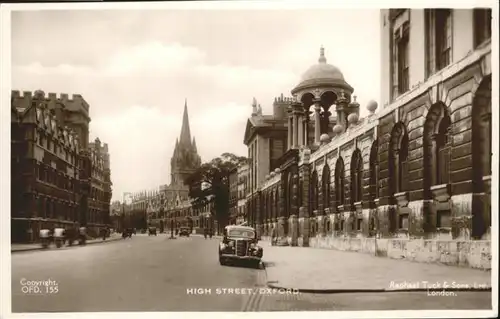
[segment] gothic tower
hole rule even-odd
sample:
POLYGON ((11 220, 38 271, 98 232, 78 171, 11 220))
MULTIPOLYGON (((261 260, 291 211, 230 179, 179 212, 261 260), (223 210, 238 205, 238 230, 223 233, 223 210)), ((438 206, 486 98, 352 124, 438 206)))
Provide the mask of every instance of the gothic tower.
POLYGON ((184 109, 180 138, 176 140, 176 143, 171 161, 171 186, 184 186, 184 180, 198 168, 201 166, 201 158, 198 154, 195 139, 191 139, 187 104, 187 100, 186 98, 184 109))

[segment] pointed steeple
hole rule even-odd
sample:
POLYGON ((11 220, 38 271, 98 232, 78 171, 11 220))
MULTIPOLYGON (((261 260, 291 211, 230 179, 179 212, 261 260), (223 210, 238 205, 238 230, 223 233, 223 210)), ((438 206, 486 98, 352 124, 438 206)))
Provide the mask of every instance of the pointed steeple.
POLYGON ((188 113, 187 106, 187 100, 186 98, 185 103, 181 131, 180 140, 180 144, 186 146, 190 144, 191 142, 191 137, 190 130, 188 113))
POLYGON ((197 151, 197 149, 195 137, 193 137, 192 146, 193 144, 193 149, 196 153, 197 151))

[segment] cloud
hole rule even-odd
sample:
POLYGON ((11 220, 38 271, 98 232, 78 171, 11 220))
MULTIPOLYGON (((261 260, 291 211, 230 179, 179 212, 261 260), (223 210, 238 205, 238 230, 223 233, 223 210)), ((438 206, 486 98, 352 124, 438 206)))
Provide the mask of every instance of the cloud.
POLYGON ((180 130, 180 117, 171 117, 157 109, 140 106, 134 106, 124 109, 119 113, 109 117, 101 117, 91 122, 91 139, 98 137, 104 143, 108 143, 111 156, 110 156, 114 189, 118 197, 122 192, 140 190, 146 187, 149 188, 166 183, 170 172, 169 167, 175 140, 180 130))

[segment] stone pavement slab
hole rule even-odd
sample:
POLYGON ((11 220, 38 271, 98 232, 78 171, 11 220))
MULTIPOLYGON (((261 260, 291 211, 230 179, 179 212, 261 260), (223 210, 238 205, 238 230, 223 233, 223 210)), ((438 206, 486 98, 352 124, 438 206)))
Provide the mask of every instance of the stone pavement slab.
POLYGON ((287 246, 283 247, 272 246, 268 243, 262 243, 264 250, 263 261, 267 275, 267 283, 269 287, 298 289, 304 292, 316 292, 383 291, 454 290, 491 290, 491 271, 432 264, 420 263, 403 260, 396 260, 384 257, 377 257, 366 254, 334 250, 287 246))
MULTIPOLYGON (((11 253, 21 252, 28 251, 40 250, 44 249, 42 248, 40 243, 34 243, 32 244, 11 244, 11 253)), ((90 239, 92 240, 87 240, 87 245, 91 244, 102 243, 118 240, 122 238, 120 234, 114 233, 116 234, 113 234, 104 241, 100 238, 90 239)), ((47 249, 50 249, 54 247, 54 244, 50 244, 52 245, 47 249)), ((76 247, 79 244, 75 244, 76 247)))

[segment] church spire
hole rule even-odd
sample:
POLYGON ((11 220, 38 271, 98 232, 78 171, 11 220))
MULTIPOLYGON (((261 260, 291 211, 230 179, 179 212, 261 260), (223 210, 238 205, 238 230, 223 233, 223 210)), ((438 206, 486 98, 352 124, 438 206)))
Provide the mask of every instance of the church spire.
POLYGON ((191 143, 191 137, 190 130, 188 113, 187 106, 187 99, 185 99, 185 103, 183 117, 182 125, 181 130, 180 141, 179 141, 181 145, 190 145, 191 143))
POLYGON ((193 137, 192 143, 194 151, 197 152, 197 149, 195 137, 193 137))

